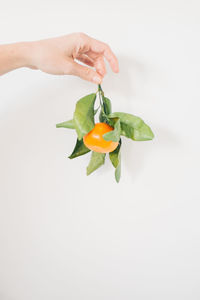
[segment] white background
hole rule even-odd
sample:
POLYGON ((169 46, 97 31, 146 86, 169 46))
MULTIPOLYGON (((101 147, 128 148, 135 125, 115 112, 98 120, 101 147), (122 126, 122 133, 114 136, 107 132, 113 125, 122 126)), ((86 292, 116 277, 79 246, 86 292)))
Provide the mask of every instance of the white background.
POLYGON ((0 18, 0 43, 46 38, 81 31, 109 44, 119 59, 120 72, 117 76, 109 70, 102 85, 106 95, 112 100, 114 111, 130 112, 143 118, 156 134, 153 142, 134 142, 124 138, 122 152, 122 179, 118 185, 114 180, 114 170, 109 162, 87 178, 86 169, 90 154, 71 161, 67 157, 73 149, 76 137, 74 132, 66 129, 56 129, 55 124, 71 118, 77 100, 84 95, 96 91, 96 85, 71 76, 52 76, 36 71, 25 69, 15 71, 0 77, 0 300, 69 300, 81 299, 88 300, 193 299, 200 299, 200 220, 199 216, 200 204, 199 177, 200 157, 200 128, 199 124, 200 104, 200 1, 185 0, 152 1, 69 1, 65 0, 22 1, 1 1, 0 18))

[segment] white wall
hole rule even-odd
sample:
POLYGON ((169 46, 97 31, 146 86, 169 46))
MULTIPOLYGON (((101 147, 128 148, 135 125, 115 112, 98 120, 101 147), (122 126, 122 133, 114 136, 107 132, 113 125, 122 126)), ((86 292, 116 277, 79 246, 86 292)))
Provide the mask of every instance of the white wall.
POLYGON ((200 299, 199 281, 200 277, 200 225, 199 212, 200 206, 199 173, 200 127, 199 123, 200 93, 200 5, 198 0, 138 1, 68 1, 60 0, 30 1, 2 1, 0 12, 0 43, 24 40, 32 40, 81 31, 110 44, 119 59, 120 72, 117 76, 109 70, 103 84, 104 92, 113 102, 113 110, 129 112, 141 116, 152 128, 155 134, 155 140, 151 142, 134 142, 123 139, 122 160, 122 181, 117 185, 114 180, 114 170, 109 162, 95 173, 87 177, 85 171, 90 155, 73 160, 66 159, 74 147, 75 133, 69 130, 55 128, 55 124, 71 117, 78 98, 96 90, 96 86, 74 77, 58 77, 23 69, 12 72, 0 78, 0 284, 0 300, 48 300, 81 299, 88 300, 193 299, 200 299))

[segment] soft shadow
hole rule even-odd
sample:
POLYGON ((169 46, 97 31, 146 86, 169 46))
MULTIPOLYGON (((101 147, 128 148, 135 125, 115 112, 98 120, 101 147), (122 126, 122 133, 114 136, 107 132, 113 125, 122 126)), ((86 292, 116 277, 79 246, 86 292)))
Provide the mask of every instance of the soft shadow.
POLYGON ((133 97, 137 94, 138 88, 138 83, 140 83, 140 87, 142 88, 144 86, 148 76, 148 72, 147 67, 142 61, 135 59, 131 57, 123 56, 118 56, 120 70, 118 74, 113 74, 113 73, 108 66, 107 70, 108 68, 108 74, 105 78, 103 82, 104 89, 105 89, 108 94, 111 90, 114 90, 117 95, 126 102, 127 101, 131 100, 132 102, 133 97))
POLYGON ((142 172, 145 167, 145 162, 153 152, 159 153, 160 152, 166 151, 166 149, 175 149, 180 146, 180 140, 176 134, 172 132, 167 129, 154 124, 152 127, 155 134, 155 138, 151 141, 147 141, 139 142, 133 141, 124 137, 123 136, 122 151, 122 168, 124 166, 130 175, 130 176, 134 182, 138 175, 142 172))

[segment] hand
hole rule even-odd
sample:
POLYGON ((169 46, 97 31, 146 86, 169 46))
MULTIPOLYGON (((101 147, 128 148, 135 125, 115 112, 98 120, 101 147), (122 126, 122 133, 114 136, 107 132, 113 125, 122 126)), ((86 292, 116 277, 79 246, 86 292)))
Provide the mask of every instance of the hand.
POLYGON ((34 69, 39 69, 44 72, 51 74, 66 75, 66 74, 79 76, 81 78, 98 84, 102 82, 102 80, 106 73, 106 68, 104 58, 108 61, 112 69, 115 73, 119 72, 118 60, 108 45, 104 43, 92 38, 85 34, 81 33, 75 33, 64 36, 32 42, 28 42, 27 60, 26 65, 27 66, 34 69), (81 62, 88 66, 84 66, 77 62, 81 62))

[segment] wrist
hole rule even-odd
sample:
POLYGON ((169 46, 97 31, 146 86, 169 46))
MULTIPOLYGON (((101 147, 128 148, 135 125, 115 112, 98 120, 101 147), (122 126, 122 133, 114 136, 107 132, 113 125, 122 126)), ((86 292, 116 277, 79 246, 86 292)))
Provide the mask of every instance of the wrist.
POLYGON ((31 50, 31 42, 19 42, 21 43, 16 43, 10 44, 0 45, 0 76, 6 73, 19 68, 26 67, 34 68, 31 63, 31 57, 33 56, 31 50))
POLYGON ((35 67, 32 64, 31 54, 32 52, 32 42, 20 42, 15 44, 15 51, 14 56, 16 60, 16 68, 26 67, 33 68, 35 67))

